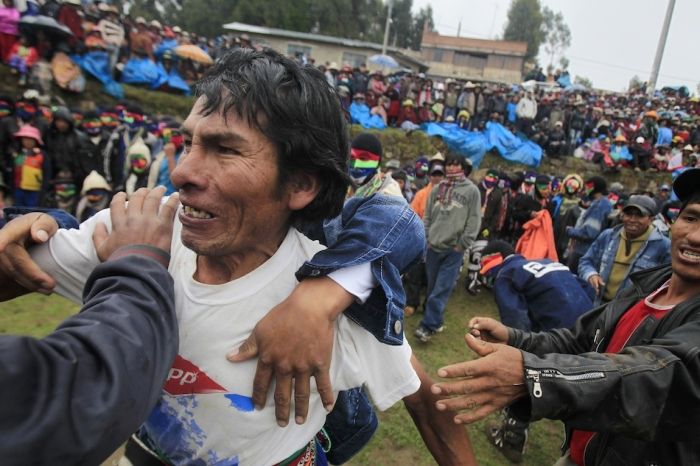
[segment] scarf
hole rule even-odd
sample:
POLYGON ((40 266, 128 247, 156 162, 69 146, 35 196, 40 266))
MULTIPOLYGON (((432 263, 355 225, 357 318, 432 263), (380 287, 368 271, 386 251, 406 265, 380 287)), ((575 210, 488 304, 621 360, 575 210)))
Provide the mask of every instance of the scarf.
POLYGON ((451 165, 446 165, 446 176, 444 180, 440 182, 437 199, 444 207, 451 203, 452 196, 455 184, 466 180, 466 177, 461 166, 451 165))

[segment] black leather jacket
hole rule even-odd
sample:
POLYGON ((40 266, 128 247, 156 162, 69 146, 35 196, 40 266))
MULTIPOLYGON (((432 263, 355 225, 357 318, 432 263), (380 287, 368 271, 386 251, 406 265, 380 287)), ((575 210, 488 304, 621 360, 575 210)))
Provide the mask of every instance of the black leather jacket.
POLYGON ((636 303, 657 289, 671 277, 671 268, 667 265, 631 274, 632 285, 614 301, 582 315, 573 329, 562 329, 539 333, 528 333, 510 328, 509 344, 522 349, 529 397, 515 403, 512 407, 514 415, 532 420, 546 418, 564 420, 567 430, 566 450, 571 429, 577 429, 599 432, 586 447, 585 465, 700 465, 700 435, 696 432, 700 421, 700 294, 678 305, 658 321, 648 316, 634 333, 622 351, 617 354, 601 354, 609 342, 619 318, 636 303))

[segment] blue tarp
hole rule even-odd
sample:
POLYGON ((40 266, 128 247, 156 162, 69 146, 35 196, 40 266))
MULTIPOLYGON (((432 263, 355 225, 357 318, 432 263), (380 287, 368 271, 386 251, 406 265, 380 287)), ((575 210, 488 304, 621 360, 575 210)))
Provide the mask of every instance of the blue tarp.
POLYGON ((534 143, 528 140, 523 140, 516 136, 499 123, 489 122, 486 126, 485 134, 488 139, 489 147, 498 150, 501 156, 507 160, 535 167, 539 166, 542 158, 543 151, 541 147, 534 143))
POLYGON ((450 149, 470 159, 474 167, 477 169, 486 153, 489 150, 488 139, 483 132, 472 132, 460 129, 458 125, 454 123, 425 123, 420 127, 430 136, 440 136, 450 149))
MULTIPOLYGON (((162 81, 164 78, 164 70, 158 67, 154 62, 147 58, 132 58, 126 63, 122 72, 121 82, 128 84, 143 84, 151 86, 156 83, 162 81)), ((167 81, 167 74, 165 77, 167 81)))
POLYGON ((490 150, 496 150, 506 160, 534 167, 539 166, 543 152, 541 147, 530 141, 522 140, 498 123, 488 122, 484 132, 472 132, 461 129, 454 123, 425 123, 420 127, 430 136, 440 136, 451 149, 471 160, 474 167, 478 168, 486 152, 490 150))
POLYGON ((159 76, 159 80, 150 85, 152 89, 157 89, 164 85, 167 89, 165 90, 173 90, 183 92, 183 94, 189 96, 191 92, 189 85, 185 82, 174 67, 168 73, 161 63, 157 64, 161 72, 159 76))
POLYGON ((155 50, 154 54, 157 59, 161 58, 163 53, 168 50, 171 50, 178 46, 178 43, 176 39, 164 39, 155 50))
POLYGON ((557 82, 561 87, 566 88, 572 85, 571 79, 569 74, 568 72, 560 75, 560 76, 557 80, 557 82))
POLYGON ((104 51, 94 50, 87 53, 82 56, 76 55, 71 56, 72 61, 79 65, 82 70, 92 76, 104 85, 104 91, 108 94, 120 100, 124 98, 124 92, 122 87, 112 78, 108 53, 104 51))
POLYGON ((381 117, 377 115, 370 115, 370 108, 365 104, 357 104, 353 102, 349 108, 352 124, 361 124, 364 128, 381 129, 386 128, 386 125, 381 117))

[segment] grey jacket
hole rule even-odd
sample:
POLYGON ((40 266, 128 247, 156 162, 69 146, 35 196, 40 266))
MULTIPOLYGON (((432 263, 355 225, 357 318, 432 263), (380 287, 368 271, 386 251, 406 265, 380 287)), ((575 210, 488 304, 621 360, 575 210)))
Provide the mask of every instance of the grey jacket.
POLYGON ((429 247, 437 251, 446 251, 458 247, 463 251, 470 249, 477 236, 481 222, 481 198, 480 193, 476 185, 467 178, 463 181, 455 183, 450 202, 445 205, 437 200, 437 196, 444 181, 434 187, 428 199, 423 220, 425 225, 426 235, 429 247))

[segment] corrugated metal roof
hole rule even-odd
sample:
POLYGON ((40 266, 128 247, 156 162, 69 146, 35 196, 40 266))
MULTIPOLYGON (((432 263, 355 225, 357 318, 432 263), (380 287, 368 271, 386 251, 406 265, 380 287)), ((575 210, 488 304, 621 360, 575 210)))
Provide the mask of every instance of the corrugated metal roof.
MULTIPOLYGON (((283 37, 300 40, 305 40, 355 48, 362 48, 375 50, 381 53, 383 45, 370 42, 324 35, 309 33, 273 28, 259 26, 236 22, 222 25, 224 29, 243 33, 283 37)), ((404 60, 422 67, 429 68, 426 64, 402 52, 401 48, 391 47, 387 47, 387 51, 404 60)))

